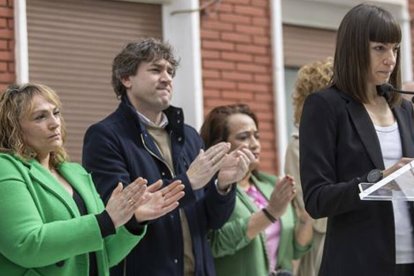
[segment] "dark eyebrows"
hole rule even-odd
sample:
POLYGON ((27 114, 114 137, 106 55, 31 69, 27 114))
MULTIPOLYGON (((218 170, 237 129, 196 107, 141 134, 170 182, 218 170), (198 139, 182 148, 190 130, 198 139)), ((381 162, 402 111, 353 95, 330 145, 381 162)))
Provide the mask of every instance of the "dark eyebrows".
POLYGON ((172 65, 168 62, 164 63, 162 63, 159 61, 155 61, 151 63, 151 66, 153 66, 157 68, 158 69, 166 67, 167 70, 169 71, 173 71, 174 69, 172 65))

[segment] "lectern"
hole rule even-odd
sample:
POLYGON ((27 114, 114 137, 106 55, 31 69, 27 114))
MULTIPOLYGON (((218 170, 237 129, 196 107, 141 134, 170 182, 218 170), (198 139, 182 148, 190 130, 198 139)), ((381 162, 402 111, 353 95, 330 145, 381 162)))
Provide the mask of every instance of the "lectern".
POLYGON ((410 201, 414 201, 414 160, 376 183, 360 183, 359 186, 360 191, 359 195, 361 200, 379 200, 388 201, 395 200, 410 201))

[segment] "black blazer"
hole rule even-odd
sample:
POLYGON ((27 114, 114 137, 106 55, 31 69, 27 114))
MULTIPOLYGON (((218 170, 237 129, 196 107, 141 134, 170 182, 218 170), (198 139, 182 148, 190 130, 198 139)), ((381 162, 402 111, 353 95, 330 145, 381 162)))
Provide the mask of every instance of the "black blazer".
MULTIPOLYGON (((385 169, 379 142, 374 126, 363 105, 335 88, 329 88, 320 92, 310 95, 305 102, 300 125, 300 167, 305 206, 313 218, 329 217, 326 238, 320 274, 330 276, 350 275, 357 276, 374 275, 378 276, 392 275, 395 268, 395 239, 393 210, 391 202, 373 201, 360 201, 358 184, 364 181, 368 172, 374 168, 385 169)), ((400 105, 392 109, 398 123, 404 157, 414 157, 414 142, 413 109, 411 103, 404 100, 400 105)))

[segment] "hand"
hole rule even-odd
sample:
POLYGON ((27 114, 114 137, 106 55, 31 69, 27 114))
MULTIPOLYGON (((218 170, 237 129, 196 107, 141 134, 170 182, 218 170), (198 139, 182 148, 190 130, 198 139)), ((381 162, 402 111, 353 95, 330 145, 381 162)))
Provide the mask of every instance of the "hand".
POLYGON ((296 193, 295 184, 292 177, 286 176, 279 180, 276 184, 273 190, 268 203, 267 210, 276 218, 280 218, 284 213, 290 201, 295 197, 296 193))
POLYGON ((396 163, 392 166, 383 171, 383 177, 385 177, 389 175, 395 171, 401 168, 405 165, 409 163, 414 160, 414 158, 411 158, 403 157, 396 163))
POLYGON ((192 162, 187 172, 187 176, 191 184, 193 191, 204 187, 211 179, 216 173, 219 169, 223 161, 226 154, 230 149, 230 144, 225 142, 221 142, 211 147, 206 151, 200 150, 200 152, 196 159, 192 162))
POLYGON ((292 205, 296 213, 296 215, 301 225, 302 224, 306 224, 312 222, 313 222, 313 220, 302 204, 300 204, 300 201, 297 194, 294 199, 292 201, 292 205))
POLYGON ((250 163, 251 163, 256 159, 252 152, 248 149, 244 147, 240 147, 225 156, 224 160, 222 163, 218 176, 218 185, 220 190, 223 191, 227 190, 230 184, 240 181, 248 172, 250 163))
POLYGON ((133 215, 138 206, 149 199, 145 194, 147 187, 147 182, 144 178, 139 177, 129 185, 125 189, 122 184, 123 183, 119 183, 112 193, 110 198, 106 206, 106 210, 108 214, 111 218, 115 228, 117 228, 125 224, 133 215))
POLYGON ((139 222, 156 219, 168 213, 176 208, 179 204, 178 200, 184 196, 184 186, 179 179, 171 183, 167 186, 161 189, 162 185, 162 181, 160 180, 153 184, 148 186, 146 193, 149 199, 138 207, 135 211, 135 219, 139 222))

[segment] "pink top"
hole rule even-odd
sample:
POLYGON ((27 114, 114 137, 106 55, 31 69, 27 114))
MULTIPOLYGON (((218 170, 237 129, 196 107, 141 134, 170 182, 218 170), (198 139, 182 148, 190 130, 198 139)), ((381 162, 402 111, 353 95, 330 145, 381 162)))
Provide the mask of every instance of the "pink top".
MULTIPOLYGON (((276 267, 277 261, 277 251, 279 243, 280 235, 280 222, 279 220, 267 227, 265 231, 266 241, 266 247, 268 259, 269 267, 269 271, 273 271, 276 267)), ((246 191, 247 194, 259 209, 261 209, 267 206, 267 200, 264 196, 254 185, 250 185, 250 186, 246 191)))

